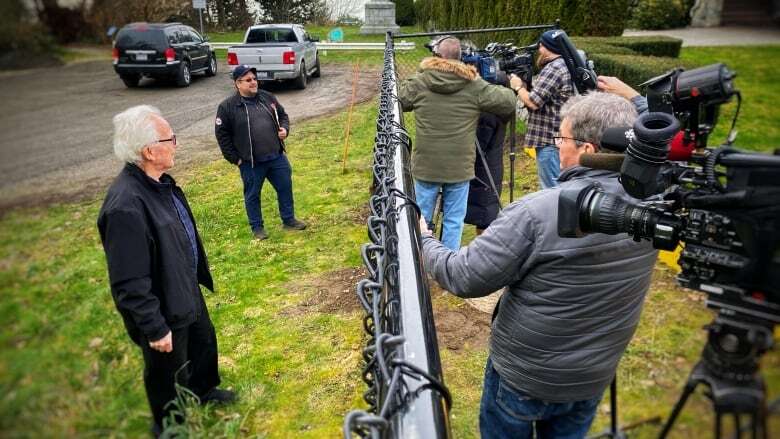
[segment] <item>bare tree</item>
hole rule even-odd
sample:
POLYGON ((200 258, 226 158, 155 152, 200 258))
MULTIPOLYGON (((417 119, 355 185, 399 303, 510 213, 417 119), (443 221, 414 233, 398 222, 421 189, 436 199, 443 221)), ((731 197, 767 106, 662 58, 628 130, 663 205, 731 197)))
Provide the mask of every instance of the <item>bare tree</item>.
POLYGON ((365 3, 365 0, 326 0, 326 3, 329 9, 330 18, 337 21, 342 18, 358 16, 365 3))

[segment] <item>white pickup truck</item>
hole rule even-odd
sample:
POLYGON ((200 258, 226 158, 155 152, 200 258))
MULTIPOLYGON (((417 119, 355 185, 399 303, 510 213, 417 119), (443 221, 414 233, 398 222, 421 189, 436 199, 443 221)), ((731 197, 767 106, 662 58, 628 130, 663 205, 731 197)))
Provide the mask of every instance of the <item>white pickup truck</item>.
POLYGON ((245 35, 243 44, 230 46, 227 54, 228 64, 232 70, 238 65, 248 65, 257 69, 257 81, 278 81, 293 80, 295 86, 300 89, 306 88, 309 76, 320 77, 320 62, 315 43, 320 40, 315 37, 311 37, 301 25, 293 24, 268 24, 249 27, 245 35))

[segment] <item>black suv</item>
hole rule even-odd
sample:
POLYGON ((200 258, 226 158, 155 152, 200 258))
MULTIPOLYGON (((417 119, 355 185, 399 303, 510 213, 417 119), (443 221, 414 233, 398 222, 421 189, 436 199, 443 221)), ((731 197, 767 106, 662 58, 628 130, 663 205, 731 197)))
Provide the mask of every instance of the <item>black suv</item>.
POLYGON ((117 33, 112 52, 114 68, 127 87, 137 87, 142 76, 173 79, 179 87, 185 87, 190 84, 192 73, 204 72, 209 77, 217 74, 217 65, 215 53, 205 39, 191 27, 178 23, 133 23, 125 26, 117 33))

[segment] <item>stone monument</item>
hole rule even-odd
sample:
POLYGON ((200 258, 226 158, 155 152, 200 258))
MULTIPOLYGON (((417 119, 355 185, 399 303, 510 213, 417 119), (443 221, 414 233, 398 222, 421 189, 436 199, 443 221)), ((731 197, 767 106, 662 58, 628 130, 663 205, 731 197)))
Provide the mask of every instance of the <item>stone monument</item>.
POLYGON ((718 27, 721 23, 721 17, 723 6, 723 0, 697 0, 691 10, 691 27, 718 27))
POLYGON ((360 34, 384 34, 389 31, 394 33, 398 32, 400 28, 395 21, 395 3, 389 1, 377 0, 370 0, 365 5, 365 19, 364 24, 360 30, 360 34))

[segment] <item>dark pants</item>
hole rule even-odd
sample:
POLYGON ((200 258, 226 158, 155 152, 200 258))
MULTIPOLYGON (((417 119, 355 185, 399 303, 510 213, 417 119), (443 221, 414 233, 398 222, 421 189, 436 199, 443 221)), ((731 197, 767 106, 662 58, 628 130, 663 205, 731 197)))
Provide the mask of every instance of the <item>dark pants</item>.
POLYGON ((264 226, 261 207, 261 193, 264 182, 267 178, 276 191, 280 216, 285 224, 295 219, 292 186, 292 170, 286 155, 282 154, 279 158, 268 161, 255 163, 253 168, 251 163, 242 163, 239 167, 244 189, 244 200, 250 227, 254 231, 264 226))
POLYGON ((539 400, 512 389, 503 382, 494 368, 490 357, 487 363, 480 410, 480 431, 482 439, 526 439, 534 438, 534 429, 538 439, 577 439, 585 437, 595 416, 601 397, 588 400, 564 403, 556 403, 539 400))
POLYGON ((147 340, 139 344, 143 352, 144 364, 144 380, 147 396, 155 423, 159 426, 163 426, 163 421, 172 407, 166 405, 176 398, 175 381, 187 388, 200 397, 219 385, 217 342, 215 331, 204 302, 199 318, 192 324, 186 327, 172 331, 173 342, 172 351, 167 353, 160 352, 150 348, 147 340))

